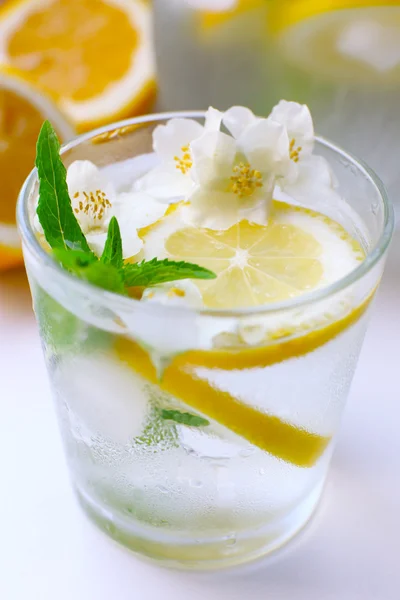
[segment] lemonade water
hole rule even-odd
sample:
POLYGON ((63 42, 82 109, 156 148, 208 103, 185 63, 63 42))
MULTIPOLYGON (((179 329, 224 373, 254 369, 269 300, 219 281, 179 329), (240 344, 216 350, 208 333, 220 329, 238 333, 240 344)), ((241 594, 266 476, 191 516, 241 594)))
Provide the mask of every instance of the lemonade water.
MULTIPOLYGON (((156 383, 146 381, 136 375, 114 350, 119 340, 110 338, 106 348, 96 345, 89 355, 72 349, 72 356, 67 354, 52 355, 49 371, 70 468, 74 476, 74 486, 83 505, 95 520, 113 536, 133 549, 153 558, 194 566, 226 565, 254 558, 281 545, 309 519, 320 497, 332 449, 331 437, 338 426, 366 328, 366 315, 323 346, 301 357, 294 357, 279 364, 236 371, 220 369, 208 371, 208 378, 220 389, 228 389, 250 406, 261 407, 292 426, 281 439, 277 452, 288 451, 290 461, 267 452, 213 420, 205 428, 194 428, 159 419, 159 409, 176 409, 193 413, 193 407, 163 391, 156 383), (307 432, 312 432, 318 444, 307 444, 307 432), (304 443, 306 455, 296 446, 304 443), (297 440, 296 431, 305 436, 297 440)), ((80 321, 76 333, 80 346, 83 337, 102 336, 103 332, 80 321)), ((51 315, 47 314, 45 326, 52 328, 51 315)))
MULTIPOLYGON (((326 142, 317 142, 317 153, 329 160, 347 203, 327 207, 325 213, 275 201, 267 226, 253 226, 243 221, 223 231, 182 226, 180 222, 186 203, 175 204, 155 224, 142 228, 141 259, 156 255, 195 261, 217 272, 217 279, 198 283, 198 292, 207 304, 199 310, 168 301, 194 291, 177 281, 162 295, 149 289, 152 296, 140 302, 90 286, 62 270, 43 249, 35 231, 36 173, 32 174, 21 195, 19 214, 26 264, 72 480, 83 508, 107 533, 135 551, 168 564, 194 568, 220 567, 244 562, 270 552, 290 539, 310 518, 320 498, 336 434, 366 328, 370 303, 381 275, 392 226, 391 213, 372 174, 326 142)), ((76 140, 62 154, 67 165, 82 157, 92 160, 122 194, 154 164, 152 137, 156 125, 168 123, 167 117, 150 116, 76 140)))

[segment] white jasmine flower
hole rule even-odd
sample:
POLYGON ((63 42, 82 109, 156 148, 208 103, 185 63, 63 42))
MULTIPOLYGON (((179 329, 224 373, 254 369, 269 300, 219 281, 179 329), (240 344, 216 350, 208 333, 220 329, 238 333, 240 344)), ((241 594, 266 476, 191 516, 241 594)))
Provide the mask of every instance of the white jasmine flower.
POLYGON ((282 100, 272 110, 270 119, 280 123, 286 128, 289 140, 289 150, 287 160, 282 164, 277 181, 278 188, 283 192, 302 204, 315 205, 324 197, 329 197, 333 200, 338 199, 334 189, 334 177, 327 161, 322 157, 313 154, 315 134, 311 115, 308 106, 282 100))
POLYGON ((136 231, 156 221, 164 215, 167 207, 145 193, 127 193, 117 194, 113 185, 96 165, 86 160, 84 161, 76 161, 69 166, 67 173, 67 182, 73 210, 91 249, 99 256, 102 252, 106 241, 109 222, 113 216, 117 217, 121 232, 124 258, 129 258, 135 255, 141 250, 143 243, 136 231))
POLYGON ((275 183, 275 175, 277 167, 286 157, 288 146, 288 139, 284 126, 272 120, 254 118, 250 124, 247 111, 242 111, 242 115, 236 114, 235 132, 238 134, 236 139, 219 131, 207 132, 191 144, 193 164, 192 176, 197 185, 189 197, 190 205, 185 211, 187 219, 195 226, 226 230, 243 218, 263 225, 268 223, 269 209, 275 183))
POLYGON ((109 220, 109 216, 116 197, 116 193, 114 187, 101 172, 96 165, 87 160, 77 161, 73 162, 68 168, 67 173, 67 184, 73 210, 82 230, 85 235, 94 229, 103 227, 104 223, 109 220))
POLYGON ((219 130, 223 114, 211 107, 207 112, 204 126, 194 120, 185 118, 173 118, 164 125, 157 126, 153 133, 153 148, 160 162, 159 166, 153 169, 146 175, 135 183, 135 189, 146 192, 160 200, 166 200, 187 198, 195 186, 191 173, 193 162, 191 147, 193 141, 203 135, 205 131, 219 130))
MULTIPOLYGON (((337 201, 337 195, 334 189, 334 177, 326 160, 322 157, 313 154, 315 134, 312 118, 308 107, 295 102, 281 100, 273 109, 268 119, 282 125, 286 129, 288 140, 288 148, 280 161, 276 161, 276 172, 277 196, 280 191, 300 203, 308 205, 315 205, 323 197, 332 201, 337 201)), ((243 135, 246 129, 261 121, 250 110, 244 107, 237 106, 227 110, 223 116, 223 124, 236 139, 243 135)))
POLYGON ((286 128, 289 140, 289 146, 288 159, 282 173, 287 181, 295 182, 303 164, 311 157, 314 145, 314 130, 312 118, 308 106, 282 100, 273 108, 269 118, 280 123, 286 128))

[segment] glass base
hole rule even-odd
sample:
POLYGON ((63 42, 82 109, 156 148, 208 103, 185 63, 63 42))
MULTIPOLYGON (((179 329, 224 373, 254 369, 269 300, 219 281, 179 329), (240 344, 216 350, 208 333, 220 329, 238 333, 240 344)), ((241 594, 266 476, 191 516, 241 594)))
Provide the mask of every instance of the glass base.
POLYGON ((280 517, 257 529, 223 537, 211 537, 197 536, 192 532, 188 533, 186 538, 181 534, 176 534, 125 518, 119 514, 115 514, 108 508, 102 506, 85 492, 78 489, 76 491, 79 501, 85 512, 94 523, 109 536, 142 557, 149 559, 165 567, 194 570, 210 570, 230 567, 256 560, 273 552, 291 540, 308 522, 312 516, 320 499, 323 486, 323 481, 291 512, 280 517))

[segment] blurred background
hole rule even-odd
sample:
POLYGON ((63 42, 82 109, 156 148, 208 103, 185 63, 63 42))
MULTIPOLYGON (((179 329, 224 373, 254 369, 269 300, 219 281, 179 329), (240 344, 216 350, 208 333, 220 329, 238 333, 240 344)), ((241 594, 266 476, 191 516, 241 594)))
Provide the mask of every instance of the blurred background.
POLYGON ((0 270, 7 270, 22 263, 15 226, 15 205, 18 192, 34 161, 36 139, 42 120, 50 118, 64 141, 77 134, 113 121, 155 110, 200 109, 212 105, 221 109, 237 104, 247 105, 260 115, 267 115, 273 104, 283 98, 307 103, 311 108, 317 131, 362 158, 374 168, 384 181, 395 203, 400 180, 400 0, 33 0, 0 0, 0 174, 2 183, 0 197, 0 270))

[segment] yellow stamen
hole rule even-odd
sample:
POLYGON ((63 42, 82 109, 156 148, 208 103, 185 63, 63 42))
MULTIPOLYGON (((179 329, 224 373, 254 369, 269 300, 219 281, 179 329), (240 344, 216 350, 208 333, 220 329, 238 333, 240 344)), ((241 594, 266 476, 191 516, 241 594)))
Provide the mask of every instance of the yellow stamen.
POLYGON ((296 141, 294 137, 290 142, 289 147, 289 153, 290 159, 297 163, 299 160, 301 150, 302 152, 302 147, 300 146, 299 145, 296 149, 295 146, 296 141))
POLYGON ((174 161, 176 162, 176 168, 181 171, 182 174, 186 174, 191 168, 193 164, 189 144, 181 148, 182 153, 182 157, 180 158, 177 156, 174 157, 174 161))
POLYGON ((251 168, 250 164, 240 163, 239 165, 234 167, 233 170, 234 175, 230 177, 231 183, 229 189, 240 197, 249 197, 259 188, 263 187, 262 176, 261 172, 251 168))
POLYGON ((168 293, 168 297, 178 296, 179 297, 185 297, 185 294, 184 290, 174 287, 170 289, 168 293))
POLYGON ((111 203, 104 192, 100 190, 95 190, 97 191, 88 193, 84 191, 75 193, 74 198, 79 198, 82 193, 85 200, 85 204, 81 201, 79 201, 78 207, 73 210, 77 214, 81 213, 84 214, 89 215, 95 220, 101 221, 105 215, 105 209, 113 207, 111 203))

